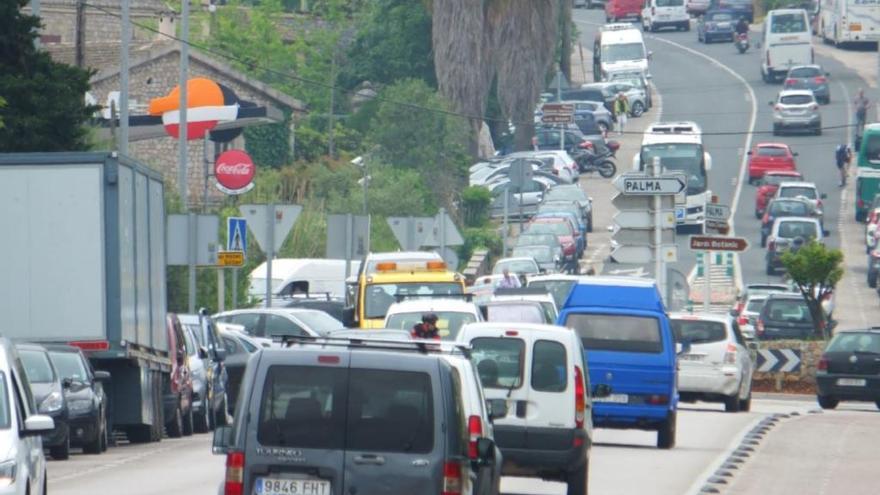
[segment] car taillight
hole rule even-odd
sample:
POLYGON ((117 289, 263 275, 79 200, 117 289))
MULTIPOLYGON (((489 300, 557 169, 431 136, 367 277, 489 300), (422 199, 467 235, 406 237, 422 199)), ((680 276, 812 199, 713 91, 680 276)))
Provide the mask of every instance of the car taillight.
POLYGON ((662 394, 655 394, 646 397, 646 403, 652 405, 663 405, 668 404, 669 400, 668 395, 662 394))
POLYGON ((478 460, 478 451, 477 444, 478 440, 482 434, 482 426, 481 417, 473 415, 468 418, 468 430, 469 434, 468 453, 469 460, 478 460))
POLYGON ((784 83, 785 86, 793 85, 797 82, 796 81, 795 79, 788 78, 790 79, 786 79, 784 83))
POLYGON ((575 366, 575 414, 576 428, 583 428, 585 419, 586 403, 586 397, 585 382, 583 372, 579 367, 575 366))
POLYGON ((234 451, 227 454, 224 490, 224 495, 243 495, 244 491, 244 477, 243 477, 245 462, 245 457, 243 452, 236 452, 234 451))
POLYGON ((761 318, 758 318, 755 324, 755 328, 756 332, 758 335, 762 335, 764 333, 765 329, 763 321, 761 318))
POLYGON ((447 461, 444 465, 444 473, 442 491, 442 495, 460 495, 462 492, 462 472, 460 463, 457 461, 447 461))
POLYGON ((729 343, 726 350, 723 362, 725 364, 730 364, 735 365, 736 363, 737 349, 736 345, 729 343))
POLYGON ((823 84, 827 82, 826 78, 822 76, 819 76, 814 78, 814 83, 819 84, 823 84))
POLYGON ((748 319, 747 316, 743 315, 740 315, 737 319, 737 324, 740 325, 745 325, 748 323, 748 319))
POLYGON ((829 361, 825 356, 821 357, 817 364, 817 372, 820 372, 827 373, 829 365, 829 361))

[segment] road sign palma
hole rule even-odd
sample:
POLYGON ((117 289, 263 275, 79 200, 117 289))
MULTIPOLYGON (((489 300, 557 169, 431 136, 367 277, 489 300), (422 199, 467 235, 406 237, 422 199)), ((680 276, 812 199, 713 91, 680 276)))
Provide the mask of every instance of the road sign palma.
POLYGON ((620 175, 615 179, 614 184, 620 192, 626 195, 674 195, 678 194, 686 189, 687 183, 685 177, 681 175, 664 175, 656 177, 652 177, 643 175, 620 175))

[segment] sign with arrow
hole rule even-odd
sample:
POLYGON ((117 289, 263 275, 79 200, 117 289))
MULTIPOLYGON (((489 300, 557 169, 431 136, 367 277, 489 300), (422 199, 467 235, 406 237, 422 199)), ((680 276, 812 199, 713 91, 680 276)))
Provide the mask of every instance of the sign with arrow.
POLYGON ((618 176, 614 181, 615 187, 625 195, 644 195, 648 196, 665 195, 677 195, 686 189, 687 185, 687 180, 684 175, 674 174, 657 176, 637 175, 630 175, 624 174, 618 176))
POLYGON ((757 366, 756 371, 770 373, 790 373, 799 372, 801 367, 801 351, 793 349, 761 349, 757 351, 757 366))
MULTIPOLYGON (((649 245, 620 245, 612 251, 611 258, 618 263, 629 264, 646 264, 654 261, 654 248, 649 245)), ((677 247, 674 245, 663 245, 661 248, 661 255, 664 262, 676 262, 678 258, 677 255, 677 247)))
POLYGON ((749 243, 745 238, 725 237, 699 236, 690 236, 690 249, 704 251, 726 251, 741 252, 746 251, 749 247, 749 243))
MULTIPOLYGON (((655 225, 655 216, 653 211, 647 210, 638 211, 634 210, 624 210, 619 212, 613 217, 613 221, 622 229, 652 229, 655 225)), ((663 210, 661 216, 661 227, 665 229, 670 229, 676 226, 675 210, 663 210)))

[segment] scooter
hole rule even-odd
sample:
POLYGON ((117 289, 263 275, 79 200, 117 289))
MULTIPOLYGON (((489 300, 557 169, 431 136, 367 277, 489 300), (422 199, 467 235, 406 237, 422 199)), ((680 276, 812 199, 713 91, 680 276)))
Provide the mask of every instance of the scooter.
POLYGON ((749 39, 747 33, 740 33, 736 35, 736 40, 735 45, 740 54, 744 53, 748 50, 749 46, 749 39))
POLYGON ((604 178, 611 178, 617 173, 616 165, 612 159, 616 152, 616 147, 613 151, 610 147, 606 146, 604 150, 600 151, 597 155, 592 148, 581 150, 573 156, 580 169, 581 173, 585 173, 597 171, 604 178))

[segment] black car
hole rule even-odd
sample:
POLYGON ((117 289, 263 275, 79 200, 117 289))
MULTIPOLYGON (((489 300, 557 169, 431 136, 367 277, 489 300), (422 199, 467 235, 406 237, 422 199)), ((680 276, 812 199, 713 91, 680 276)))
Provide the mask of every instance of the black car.
POLYGON ((68 425, 70 433, 70 444, 84 448, 84 453, 99 454, 107 449, 109 437, 107 422, 107 400, 102 384, 110 379, 110 374, 105 371, 94 371, 79 348, 63 345, 46 345, 50 359, 61 378, 68 412, 68 425))
POLYGON ((814 321, 808 306, 802 295, 798 293, 773 293, 768 296, 755 325, 756 337, 760 340, 789 339, 806 339, 814 334, 814 321))
POLYGON ((52 457, 57 460, 63 460, 69 458, 70 444, 70 435, 68 423, 68 408, 64 392, 65 384, 69 385, 69 381, 62 385, 62 379, 52 363, 46 348, 40 345, 30 344, 18 344, 17 349, 25 369, 39 414, 50 416, 54 420, 55 426, 52 432, 43 435, 43 446, 48 448, 52 457))
POLYGON ((864 330, 838 332, 827 345, 817 365, 817 401, 823 409, 834 409, 840 401, 863 401, 874 402, 880 409, 880 326, 864 330))

